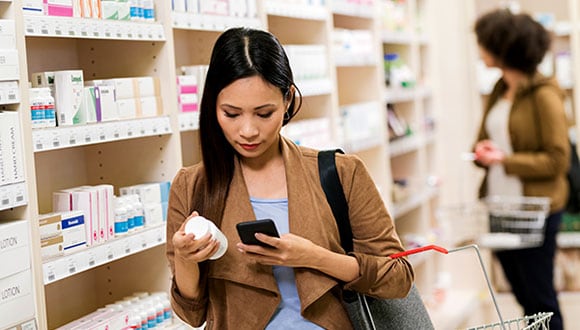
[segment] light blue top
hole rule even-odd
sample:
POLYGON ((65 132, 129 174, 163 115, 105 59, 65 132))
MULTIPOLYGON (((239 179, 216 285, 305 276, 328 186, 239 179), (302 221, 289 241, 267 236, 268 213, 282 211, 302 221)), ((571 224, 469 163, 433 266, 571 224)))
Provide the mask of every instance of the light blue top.
MULTIPOLYGON (((273 271, 282 299, 274 315, 265 329, 323 329, 311 322, 303 318, 300 313, 300 302, 296 287, 294 272, 292 267, 278 266, 274 266, 273 271)), ((288 213, 288 199, 264 199, 250 198, 253 209, 257 219, 272 219, 275 223, 280 236, 289 232, 288 213)))

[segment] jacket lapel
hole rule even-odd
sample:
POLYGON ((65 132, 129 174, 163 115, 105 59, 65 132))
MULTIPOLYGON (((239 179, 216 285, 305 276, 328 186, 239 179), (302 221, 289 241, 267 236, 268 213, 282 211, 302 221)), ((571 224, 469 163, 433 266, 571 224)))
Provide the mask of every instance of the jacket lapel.
MULTIPOLYGON (((315 189, 321 185, 317 175, 311 173, 317 173, 317 168, 312 168, 312 164, 305 164, 300 149, 294 144, 282 137, 281 142, 282 153, 284 158, 288 192, 289 227, 291 232, 326 248, 337 248, 336 238, 338 233, 335 223, 321 188, 315 189)), ((226 202, 221 228, 228 239, 229 244, 227 253, 221 258, 212 262, 209 273, 210 277, 223 279, 262 289, 279 294, 278 288, 270 266, 259 265, 248 262, 236 248, 239 238, 235 227, 237 223, 256 219, 254 214, 239 162, 236 160, 234 174, 226 202)), ((296 268, 295 272, 297 289, 301 300, 302 310, 306 308, 336 285, 337 281, 315 270, 303 268, 296 268)))

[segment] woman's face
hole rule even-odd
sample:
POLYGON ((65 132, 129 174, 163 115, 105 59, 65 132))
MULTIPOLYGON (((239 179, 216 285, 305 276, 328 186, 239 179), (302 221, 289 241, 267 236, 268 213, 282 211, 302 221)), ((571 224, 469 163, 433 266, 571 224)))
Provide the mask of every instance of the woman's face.
POLYGON ((217 98, 217 120, 227 140, 243 159, 257 159, 263 157, 271 157, 278 152, 279 133, 281 129, 287 106, 280 89, 270 84, 258 76, 239 79, 222 89, 217 98))

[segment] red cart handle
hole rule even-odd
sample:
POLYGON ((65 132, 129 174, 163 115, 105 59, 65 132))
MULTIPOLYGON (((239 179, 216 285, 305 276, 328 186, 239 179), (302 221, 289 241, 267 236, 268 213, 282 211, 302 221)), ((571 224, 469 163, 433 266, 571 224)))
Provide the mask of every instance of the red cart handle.
POLYGON ((442 247, 435 245, 426 245, 428 246, 424 246, 417 248, 408 250, 390 255, 392 259, 398 258, 417 253, 429 250, 434 250, 444 254, 448 254, 449 252, 448 250, 442 247))

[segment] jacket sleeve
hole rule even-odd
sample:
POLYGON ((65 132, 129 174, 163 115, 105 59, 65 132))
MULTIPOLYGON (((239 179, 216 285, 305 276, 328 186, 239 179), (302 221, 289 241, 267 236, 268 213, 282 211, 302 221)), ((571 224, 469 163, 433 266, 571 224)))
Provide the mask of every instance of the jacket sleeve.
POLYGON ((539 151, 525 151, 515 152, 504 160, 504 167, 507 174, 516 175, 522 178, 533 179, 543 179, 552 178, 568 171, 570 154, 568 138, 568 127, 562 99, 556 88, 547 86, 538 89, 532 97, 533 110, 538 118, 534 118, 536 124, 540 130, 539 139, 540 146, 539 151))
MULTIPOLYGON (((180 319, 195 327, 199 327, 205 322, 208 299, 206 295, 207 291, 203 290, 204 294, 198 299, 188 299, 183 297, 180 293, 175 282, 174 276, 175 270, 175 253, 172 238, 176 231, 178 231, 182 224, 189 215, 191 213, 189 209, 188 192, 194 188, 188 185, 187 169, 181 169, 175 177, 171 185, 168 205, 166 239, 166 253, 171 271, 172 275, 171 288, 171 304, 174 311, 180 319)), ((205 273, 203 265, 200 263, 200 281, 205 281, 205 273)))
POLYGON ((339 171, 349 208, 349 216, 352 229, 354 250, 351 254, 357 259, 360 267, 360 276, 353 281, 345 284, 345 289, 350 289, 376 297, 387 298, 399 298, 404 297, 408 294, 414 279, 414 273, 412 267, 406 258, 390 259, 390 255, 404 250, 395 228, 394 222, 387 211, 382 198, 363 162, 356 156, 341 156, 337 157, 337 164, 342 157, 354 160, 354 167, 352 171, 339 171))

